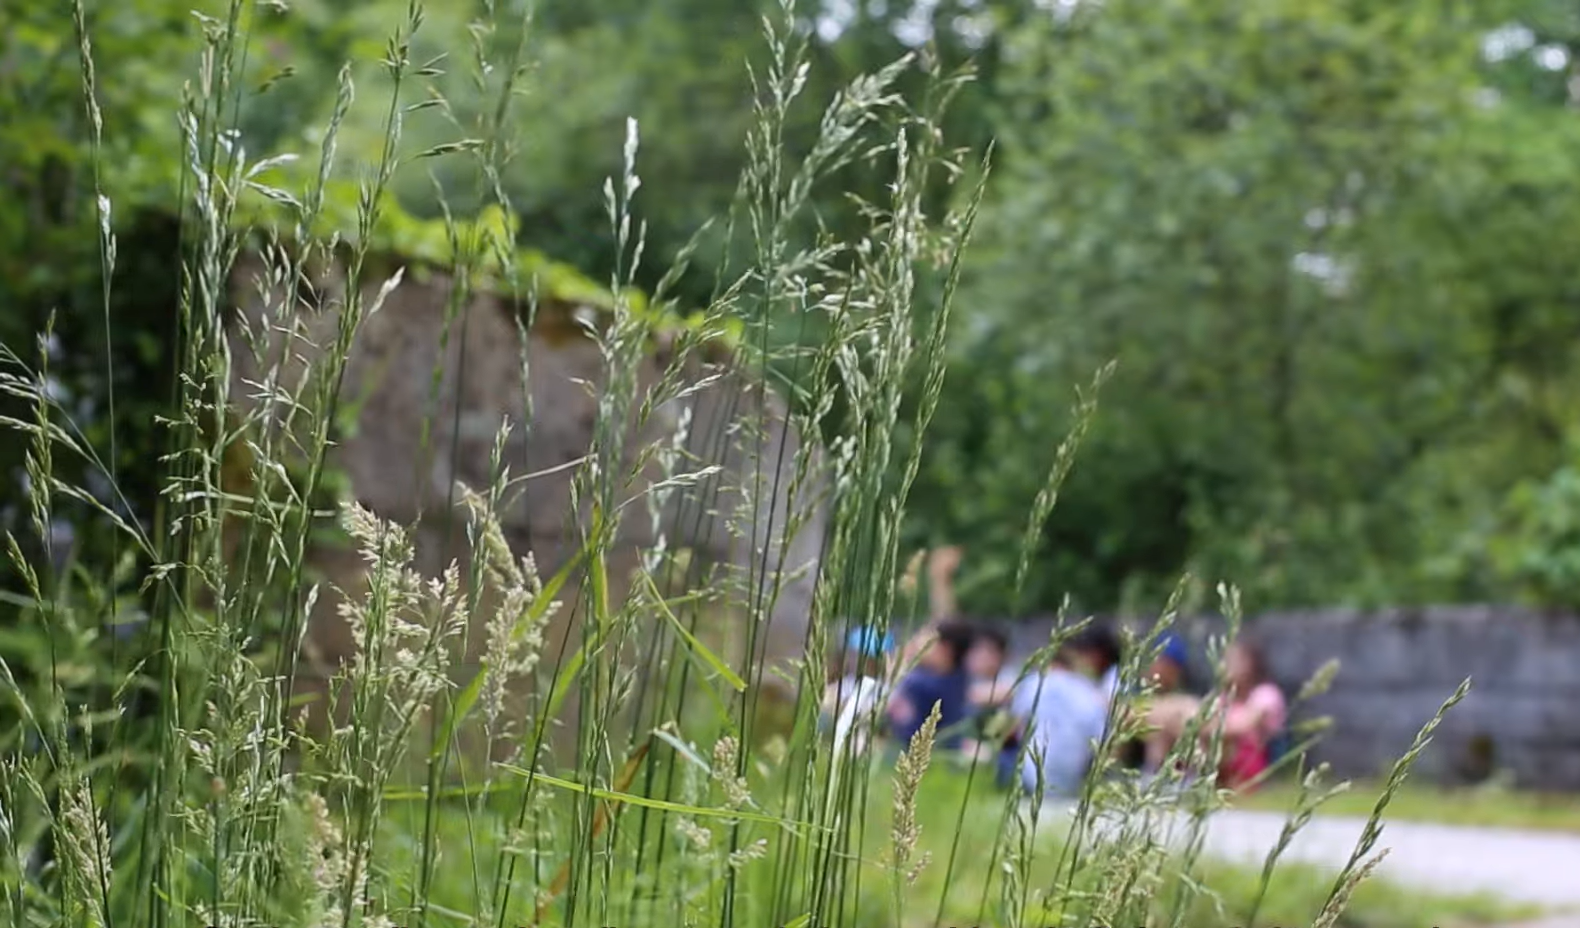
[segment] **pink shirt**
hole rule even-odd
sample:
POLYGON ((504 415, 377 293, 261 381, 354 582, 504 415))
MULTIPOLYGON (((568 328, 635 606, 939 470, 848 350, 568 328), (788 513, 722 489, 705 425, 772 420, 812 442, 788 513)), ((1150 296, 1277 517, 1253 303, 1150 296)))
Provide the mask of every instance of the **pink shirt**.
POLYGON ((1233 702, 1227 707, 1226 726, 1236 732, 1227 745, 1219 780, 1220 785, 1235 789, 1251 784, 1266 770, 1270 762, 1268 743, 1284 726, 1286 719, 1286 705, 1281 691, 1274 684, 1262 683, 1253 688, 1244 699, 1233 702))
POLYGON ((1248 726, 1254 718, 1257 723, 1246 737, 1258 745, 1264 745, 1285 726, 1287 711, 1283 693, 1272 683, 1264 682, 1254 687, 1243 700, 1235 701, 1228 706, 1226 723, 1229 727, 1237 729, 1244 725, 1248 726))

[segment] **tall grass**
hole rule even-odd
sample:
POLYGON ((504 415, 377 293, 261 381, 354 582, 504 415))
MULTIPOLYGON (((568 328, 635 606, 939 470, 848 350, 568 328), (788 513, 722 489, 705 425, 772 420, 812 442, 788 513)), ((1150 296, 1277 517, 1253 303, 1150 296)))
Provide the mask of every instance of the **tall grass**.
MULTIPOLYGON (((922 434, 944 387, 949 314, 984 177, 951 215, 930 215, 924 196, 938 178, 968 175, 937 129, 962 74, 944 74, 929 56, 902 59, 826 102, 816 145, 792 154, 783 129, 804 93, 807 59, 790 0, 765 21, 765 54, 749 73, 757 109, 736 207, 721 223, 725 240, 748 248, 716 267, 717 284, 651 383, 637 376, 662 317, 631 302, 643 255, 640 128, 629 125, 622 172, 604 189, 617 259, 611 309, 586 329, 603 359, 591 446, 574 467, 572 554, 541 571, 533 552, 512 548, 502 523, 528 480, 511 458, 534 435, 530 388, 494 443, 486 485, 449 487, 434 520, 467 554, 436 573, 420 568, 431 536, 335 494, 333 449, 346 419, 345 374, 361 328, 404 284, 370 253, 392 179, 425 157, 471 158, 480 199, 506 218, 499 225, 452 219, 443 336, 466 342, 477 281, 490 278, 520 309, 522 385, 539 294, 512 258, 517 234, 502 177, 511 158, 512 104, 527 63, 512 12, 487 3, 466 68, 482 115, 437 149, 409 152, 402 129, 410 113, 447 102, 410 102, 409 88, 438 78, 438 66, 409 59, 425 10, 413 0, 386 43, 382 84, 359 87, 346 67, 315 160, 294 176, 279 158, 252 161, 234 132, 251 4, 238 0, 201 19, 201 63, 177 114, 184 134, 179 375, 174 378, 164 488, 150 524, 52 475, 58 453, 101 459, 51 399, 47 351, 7 347, 1 387, 33 412, 4 423, 26 442, 33 532, 47 544, 58 501, 92 507, 118 527, 150 618, 148 651, 84 706, 52 650, 47 676, 31 683, 0 667, 18 727, 0 769, 0 906, 14 925, 920 925, 972 915, 983 924, 1190 924, 1214 894, 1198 875, 1202 821, 1221 801, 1210 780, 1222 739, 1185 737, 1168 774, 1144 783, 1098 763, 1068 822, 1016 793, 983 800, 978 771, 934 752, 931 722, 889 770, 875 754, 833 750, 816 729, 816 702, 830 645, 856 624, 887 627, 910 610, 899 529, 921 446, 895 460, 899 428, 922 434), (794 232, 829 179, 854 161, 883 166, 893 181, 859 237, 800 245, 794 232), (375 161, 348 166, 360 187, 354 228, 325 230, 325 191, 347 168, 336 141, 354 105, 378 106, 385 132, 375 161), (357 647, 304 707, 302 649, 331 599, 357 647), (787 553, 801 533, 820 532, 809 615, 785 619, 782 598, 800 568, 787 553), (317 582, 311 554, 336 536, 356 546, 366 578, 341 590, 317 582), (680 551, 709 532, 728 532, 740 557, 702 582, 680 551), (794 389, 788 417, 740 400, 742 383, 781 379, 794 389), (707 390, 734 390, 731 413, 694 436, 687 404, 707 390), (628 579, 620 570, 626 520, 649 520, 653 536, 628 579), (236 218, 248 197, 284 205, 289 223, 249 230, 236 218), (923 267, 938 256, 943 289, 933 313, 917 313, 923 267), (967 785, 946 808, 929 799, 928 783, 963 776, 967 785), (893 89, 907 68, 925 72, 929 90, 914 101, 893 89), (722 364, 707 359, 731 325, 740 325, 722 364), (997 822, 982 849, 968 839, 983 818, 997 822), (714 631, 723 620, 742 630, 736 646, 714 631), (725 460, 750 460, 751 472, 730 478, 725 460), (789 694, 787 724, 766 711, 789 694), (263 315, 232 312, 246 293, 263 315), (241 255, 258 271, 238 281, 241 255)), ((29 613, 65 650, 103 592, 7 538, 29 613)), ((460 418, 438 419, 440 371, 433 371, 414 487, 437 455, 459 455, 460 418)), ((1074 459, 1077 434, 1057 450, 1025 531, 1029 550, 1074 459)), ((1329 922, 1371 866, 1372 829, 1321 910, 1329 922)), ((100 137, 91 41, 76 1, 85 101, 100 137)), ((105 288, 117 259, 110 190, 98 190, 105 288)), ((687 250, 650 302, 662 308, 693 254, 687 250)), ((1137 682, 1150 655, 1136 646, 1124 677, 1137 682)), ((1110 742, 1134 729, 1116 712, 1110 742)), ((1096 399, 1080 399, 1083 428, 1096 399)))

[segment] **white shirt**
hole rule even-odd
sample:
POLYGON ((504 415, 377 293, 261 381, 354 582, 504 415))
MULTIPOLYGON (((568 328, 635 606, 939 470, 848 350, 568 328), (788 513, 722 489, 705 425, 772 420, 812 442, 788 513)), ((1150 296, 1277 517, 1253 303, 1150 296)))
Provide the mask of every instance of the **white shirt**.
POLYGON ((839 707, 834 729, 834 745, 836 756, 843 755, 847 741, 854 735, 854 752, 860 754, 867 749, 881 707, 885 702, 882 681, 871 677, 847 678, 840 684, 840 696, 842 701, 839 707))
POLYGON ((1111 703, 1119 690, 1119 669, 1117 664, 1106 670, 1098 683, 1098 688, 1105 700, 1111 703))

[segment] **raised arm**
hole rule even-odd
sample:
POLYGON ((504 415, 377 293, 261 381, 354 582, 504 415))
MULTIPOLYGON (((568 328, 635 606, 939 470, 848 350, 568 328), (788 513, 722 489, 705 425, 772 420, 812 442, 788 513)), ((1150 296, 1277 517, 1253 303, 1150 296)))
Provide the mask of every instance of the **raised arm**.
POLYGON ((962 557, 962 549, 956 545, 934 550, 928 560, 930 623, 936 623, 958 616, 954 587, 954 576, 962 557))

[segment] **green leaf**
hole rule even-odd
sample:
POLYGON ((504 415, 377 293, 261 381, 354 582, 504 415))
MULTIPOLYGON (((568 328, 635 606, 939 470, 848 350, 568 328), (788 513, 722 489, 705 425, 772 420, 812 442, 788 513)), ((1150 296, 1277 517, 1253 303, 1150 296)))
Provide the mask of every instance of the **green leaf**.
POLYGON ((644 570, 642 574, 644 582, 658 609, 687 644, 690 652, 704 667, 713 670, 727 681, 738 692, 744 692, 747 684, 722 660, 693 635, 670 609, 648 572, 644 570))
POLYGON ((656 729, 651 733, 660 740, 671 746, 676 752, 703 771, 711 776, 712 772, 711 765, 693 750, 690 746, 674 735, 662 729, 656 729))
POLYGON ((512 774, 559 789, 610 801, 696 817, 769 824, 792 830, 806 829, 829 830, 825 827, 744 810, 697 806, 595 787, 509 764, 499 764, 500 768, 512 774))

